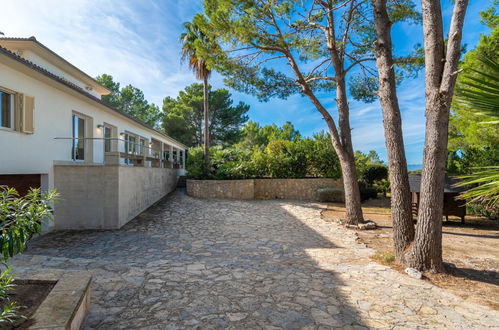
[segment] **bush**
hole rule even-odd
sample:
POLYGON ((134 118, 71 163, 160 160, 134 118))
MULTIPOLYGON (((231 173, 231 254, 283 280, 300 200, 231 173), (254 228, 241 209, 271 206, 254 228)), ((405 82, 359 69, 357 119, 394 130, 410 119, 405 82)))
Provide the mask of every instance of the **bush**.
POLYGON ((334 179, 341 178, 341 170, 338 158, 333 148, 329 134, 323 132, 313 135, 314 139, 307 139, 300 141, 307 152, 306 152, 308 164, 308 175, 314 177, 336 178, 334 179))
POLYGON ((204 179, 204 150, 200 147, 195 148, 191 148, 187 154, 186 165, 187 174, 188 178, 195 179, 204 179))
POLYGON ((305 152, 300 144, 288 141, 274 141, 269 143, 269 144, 265 150, 267 167, 267 175, 272 178, 301 178, 305 177, 307 173, 306 158, 305 152))
MULTIPOLYGON (((3 265, 13 256, 24 251, 28 242, 36 233, 40 233, 43 219, 52 219, 52 211, 51 202, 55 201, 57 194, 55 191, 45 194, 41 193, 39 189, 31 189, 26 196, 20 197, 15 189, 0 186, 0 249, 3 265)), ((8 292, 12 287, 12 275, 10 275, 10 266, 0 273, 0 301, 4 308, 0 313, 0 328, 9 327, 13 325, 21 317, 16 313, 20 307, 15 302, 11 301, 8 292)))
POLYGON ((388 169, 385 165, 379 164, 370 164, 365 167, 365 168, 360 179, 369 185, 373 185, 375 183, 374 182, 388 179, 388 169))
POLYGON ((499 207, 491 208, 487 208, 480 204, 475 204, 471 203, 466 206, 467 208, 467 214, 479 216, 484 217, 491 220, 498 220, 499 218, 499 207))
POLYGON ((198 147, 190 149, 186 161, 187 176, 192 179, 235 179, 258 178, 262 177, 281 178, 326 177, 339 178, 341 173, 338 159, 333 149, 328 134, 314 136, 315 139, 308 139, 292 141, 280 140, 272 140, 263 149, 257 146, 252 149, 243 148, 237 145, 224 148, 217 146, 210 148, 210 169, 208 177, 204 173, 204 152, 202 148, 198 147))
POLYGON ((321 188, 316 190, 316 199, 320 202, 342 202, 344 201, 344 197, 343 192, 341 189, 331 188, 321 188))
POLYGON ((369 199, 373 199, 377 198, 377 189, 373 187, 361 187, 360 190, 361 203, 369 199))
POLYGON ((374 188, 376 188, 378 192, 383 194, 384 197, 386 197, 388 191, 389 193, 390 189, 390 184, 389 180, 383 179, 382 180, 376 181, 374 184, 374 188))

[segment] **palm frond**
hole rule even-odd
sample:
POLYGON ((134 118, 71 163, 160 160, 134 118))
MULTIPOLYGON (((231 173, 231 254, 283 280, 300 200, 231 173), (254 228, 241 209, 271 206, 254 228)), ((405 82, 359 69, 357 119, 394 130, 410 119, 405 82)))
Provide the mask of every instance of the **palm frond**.
POLYGON ((189 67, 194 73, 197 79, 202 80, 209 77, 212 71, 208 68, 206 60, 201 57, 199 49, 206 46, 209 41, 207 37, 194 22, 186 22, 182 25, 184 26, 184 31, 179 37, 181 44, 181 60, 187 62, 189 67))
POLYGON ((482 57, 478 59, 482 63, 485 70, 477 70, 473 69, 465 75, 466 81, 458 85, 456 89, 457 102, 463 106, 475 112, 481 116, 488 117, 499 117, 499 63, 495 62, 494 60, 482 57))
POLYGON ((480 204, 490 209, 499 207, 499 166, 491 166, 487 167, 477 168, 474 173, 467 175, 461 176, 462 181, 456 186, 469 186, 473 187, 461 194, 461 197, 471 204, 480 204))

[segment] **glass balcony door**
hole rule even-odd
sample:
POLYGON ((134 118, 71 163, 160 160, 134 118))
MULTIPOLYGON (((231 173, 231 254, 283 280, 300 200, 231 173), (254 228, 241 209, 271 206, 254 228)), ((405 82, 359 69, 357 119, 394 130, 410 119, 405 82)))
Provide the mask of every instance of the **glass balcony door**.
POLYGON ((85 119, 77 115, 73 114, 72 119, 72 152, 71 157, 72 155, 72 160, 77 161, 85 161, 85 119))

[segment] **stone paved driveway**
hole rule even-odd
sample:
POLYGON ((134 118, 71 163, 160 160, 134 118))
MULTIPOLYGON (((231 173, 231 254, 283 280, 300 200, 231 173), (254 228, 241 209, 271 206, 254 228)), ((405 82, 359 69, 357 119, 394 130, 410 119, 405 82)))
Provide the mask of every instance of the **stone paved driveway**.
POLYGON ((14 263, 18 268, 44 268, 86 269, 94 274, 92 289, 92 310, 85 324, 85 328, 114 329, 169 329, 192 328, 272 329, 383 328, 491 328, 499 325, 498 313, 484 307, 471 304, 425 282, 413 279, 370 261, 371 250, 357 243, 354 232, 320 221, 321 204, 284 201, 238 201, 193 199, 181 192, 177 192, 118 231, 98 231, 49 234, 34 240, 26 253, 15 258, 14 263))

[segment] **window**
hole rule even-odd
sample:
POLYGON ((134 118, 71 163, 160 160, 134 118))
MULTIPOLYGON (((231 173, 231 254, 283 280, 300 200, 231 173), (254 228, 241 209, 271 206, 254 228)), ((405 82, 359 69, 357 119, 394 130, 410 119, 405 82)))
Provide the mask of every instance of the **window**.
POLYGON ((108 126, 104 126, 104 148, 105 152, 111 152, 111 148, 112 128, 108 126))
POLYGON ((0 107, 0 127, 14 129, 14 94, 13 94, 0 90, 0 100, 1 98, 0 107))
POLYGON ((136 138, 135 136, 128 133, 126 133, 125 136, 125 151, 126 153, 135 154, 136 152, 136 138))
POLYGON ((72 119, 72 129, 73 133, 72 138, 73 143, 72 144, 72 160, 85 160, 85 119, 73 114, 72 119))
POLYGON ((141 155, 145 155, 146 153, 146 146, 145 148, 146 143, 145 139, 141 138, 140 137, 139 150, 139 154, 141 155))

